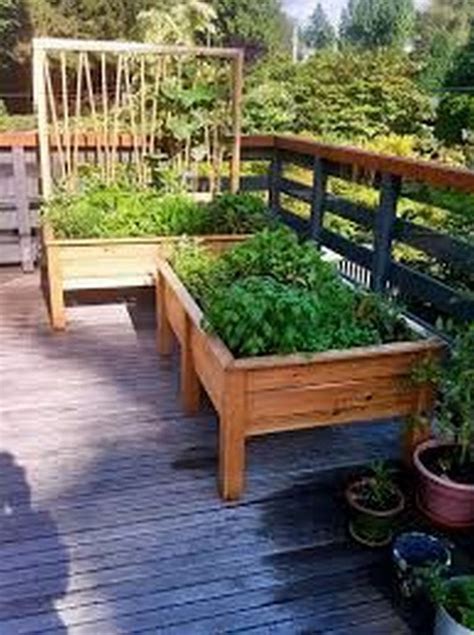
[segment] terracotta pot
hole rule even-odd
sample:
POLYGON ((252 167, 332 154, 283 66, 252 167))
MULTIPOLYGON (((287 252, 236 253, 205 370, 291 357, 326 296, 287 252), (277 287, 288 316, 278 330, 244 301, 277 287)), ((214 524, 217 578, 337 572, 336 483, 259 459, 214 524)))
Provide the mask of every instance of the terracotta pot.
POLYGON ((422 444, 415 450, 414 459, 414 465, 418 475, 417 503, 419 508, 432 522, 443 527, 457 529, 474 527, 474 485, 462 484, 433 474, 423 463, 421 459, 424 451, 430 448, 449 446, 449 444, 442 444, 435 441, 429 441, 422 444))
POLYGON ((371 480, 368 476, 367 478, 362 478, 349 485, 346 491, 346 498, 351 510, 351 517, 349 523, 349 531, 352 537, 358 542, 366 546, 373 547, 380 547, 385 546, 391 542, 397 516, 403 511, 405 504, 405 497, 397 487, 396 491, 398 499, 398 503, 394 508, 384 511, 377 511, 365 506, 358 500, 357 493, 358 488, 371 480))

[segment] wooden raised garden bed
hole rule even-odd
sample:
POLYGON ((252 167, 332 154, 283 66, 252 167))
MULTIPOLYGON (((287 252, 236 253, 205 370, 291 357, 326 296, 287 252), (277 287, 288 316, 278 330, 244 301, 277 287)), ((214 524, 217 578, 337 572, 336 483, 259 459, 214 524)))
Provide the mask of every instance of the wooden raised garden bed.
POLYGON ((237 359, 219 338, 209 335, 202 327, 203 312, 167 262, 161 260, 156 280, 157 315, 158 319, 157 344, 160 354, 170 354, 174 335, 180 344, 181 356, 181 396, 185 410, 191 414, 199 408, 201 386, 205 389, 219 415, 219 478, 221 495, 226 500, 238 499, 243 492, 245 467, 245 442, 248 437, 284 431, 410 415, 429 409, 433 396, 429 386, 414 383, 411 377, 412 368, 423 360, 440 356, 444 345, 437 338, 322 353, 237 359))
MULTIPOLYGON (((56 330, 63 330, 66 326, 65 292, 89 289, 114 289, 153 286, 159 259, 169 255, 171 245, 181 239, 177 237, 162 237, 116 239, 112 238, 86 239, 55 239, 53 228, 45 224, 42 233, 42 287, 47 299, 52 327, 56 330)), ((243 235, 198 236, 203 244, 216 251, 221 251, 249 236, 243 235)))

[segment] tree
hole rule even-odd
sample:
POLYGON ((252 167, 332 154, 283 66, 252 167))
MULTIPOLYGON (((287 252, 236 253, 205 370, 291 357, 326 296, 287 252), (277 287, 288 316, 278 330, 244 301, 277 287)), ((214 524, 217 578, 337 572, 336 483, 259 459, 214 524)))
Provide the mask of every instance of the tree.
POLYGON ((455 56, 468 40, 470 22, 474 17, 474 0, 432 0, 426 9, 418 14, 416 32, 417 32, 415 52, 417 58, 421 64, 420 82, 425 89, 434 92, 439 91, 442 87, 454 61, 455 56))
POLYGON ((350 0, 347 8, 343 13, 341 21, 340 35, 343 42, 366 48, 373 48, 391 46, 402 48, 407 44, 413 33, 415 21, 415 12, 413 0, 350 0))
POLYGON ((405 54, 392 50, 362 51, 347 49, 339 51, 327 49, 298 64, 292 64, 284 58, 269 58, 254 70, 246 83, 245 117, 246 129, 256 133, 274 130, 314 135, 338 142, 354 142, 371 139, 381 135, 422 135, 428 122, 432 122, 433 116, 430 97, 422 92, 416 82, 416 67, 405 54))
POLYGON ((288 46, 288 19, 283 12, 280 0, 212 0, 217 14, 217 20, 216 25, 219 41, 228 46, 241 46, 245 48, 247 58, 253 59, 261 56, 269 51, 277 51, 288 46))
POLYGON ((26 4, 24 0, 0 0, 0 71, 3 73, 11 72, 20 57, 20 48, 23 41, 30 36, 30 31, 29 18, 26 4))
POLYGON ((415 79, 415 68, 405 54, 392 50, 366 51, 343 50, 321 52, 299 66, 295 73, 291 90, 297 105, 297 118, 299 131, 346 140, 357 138, 369 139, 378 135, 397 134, 421 134, 425 126, 432 118, 430 98, 418 88, 415 79))
POLYGON ((29 0, 31 19, 35 36, 56 36, 101 39, 117 39, 130 38, 136 26, 137 17, 140 12, 151 8, 157 4, 157 0, 95 0, 33 0, 29 0))
POLYGON ((326 14, 320 2, 318 3, 310 17, 303 35, 306 45, 313 49, 323 49, 332 47, 335 43, 336 37, 335 31, 326 14))
POLYGON ((211 35, 216 33, 215 25, 216 13, 211 4, 202 0, 177 0, 179 1, 160 4, 160 8, 154 7, 138 14, 136 32, 139 39, 149 42, 188 45, 192 45, 202 41, 208 41, 211 35))
POLYGON ((467 142, 474 143, 474 20, 473 22, 470 37, 466 45, 455 57, 452 67, 445 80, 445 87, 446 93, 442 98, 438 107, 436 127, 436 133, 439 138, 449 143, 460 143, 467 142))

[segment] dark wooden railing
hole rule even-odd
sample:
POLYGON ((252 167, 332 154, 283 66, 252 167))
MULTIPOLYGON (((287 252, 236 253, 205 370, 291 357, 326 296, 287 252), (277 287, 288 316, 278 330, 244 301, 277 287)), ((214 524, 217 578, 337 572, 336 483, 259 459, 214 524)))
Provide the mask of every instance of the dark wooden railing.
POLYGON ((463 240, 396 216, 399 197, 410 198, 410 193, 403 190, 404 183, 413 182, 473 194, 468 204, 474 207, 474 172, 430 163, 385 156, 352 148, 332 146, 298 138, 262 136, 243 139, 244 159, 269 161, 267 180, 260 178, 243 179, 243 189, 268 189, 270 205, 275 215, 300 233, 340 255, 344 260, 346 273, 354 274, 354 264, 360 268, 358 277, 369 281, 371 288, 377 291, 393 288, 410 307, 415 306, 432 315, 451 316, 462 321, 474 321, 474 238, 463 240), (408 245, 471 276, 473 284, 471 291, 459 290, 446 281, 442 281, 395 260, 392 249, 395 241, 408 245), (332 194, 328 190, 329 176, 374 187, 379 192, 377 208, 371 208, 332 194), (328 228, 325 219, 327 212, 352 222, 373 233, 372 246, 358 244, 328 228), (308 205, 307 217, 296 214, 282 203, 282 195, 308 205), (285 177, 286 166, 297 166, 307 171, 306 183, 285 177))
MULTIPOLYGON (((447 280, 443 281, 395 260, 393 253, 394 242, 411 246, 442 263, 446 263, 474 279, 474 238, 463 240, 399 217, 397 209, 400 196, 417 199, 403 187, 411 182, 473 194, 468 204, 474 206, 474 172, 431 163, 386 156, 357 149, 323 144, 304 139, 284 136, 252 136, 243 138, 243 162, 262 162, 257 175, 243 175, 241 181, 242 190, 267 192, 272 212, 292 228, 339 255, 341 270, 350 277, 367 284, 375 290, 382 291, 389 287, 395 289, 408 306, 434 315, 451 316, 462 321, 474 321, 474 287, 469 291, 461 290, 447 280), (327 186, 330 177, 368 185, 378 191, 378 205, 374 208, 332 194, 327 186), (356 224, 372 234, 371 245, 359 244, 328 227, 327 213, 356 224), (295 214, 286 200, 301 202, 308 209, 307 215, 295 214), (303 168, 304 180, 288 178, 286 169, 293 166, 303 168)), ((35 236, 39 198, 37 159, 37 135, 33 133, 0 134, 0 262, 22 262, 25 269, 32 269, 36 253, 35 236)), ((96 143, 93 135, 85 135, 80 145, 85 161, 94 162, 96 143)), ((120 158, 127 162, 133 146, 130 135, 121 135, 120 158)))

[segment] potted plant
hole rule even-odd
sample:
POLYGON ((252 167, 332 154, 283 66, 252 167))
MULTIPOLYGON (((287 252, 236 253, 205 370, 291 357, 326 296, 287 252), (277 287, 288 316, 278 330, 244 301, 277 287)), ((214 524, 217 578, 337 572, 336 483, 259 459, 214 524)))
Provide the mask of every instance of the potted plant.
POLYGON ((435 570, 434 574, 430 575, 428 579, 428 586, 430 594, 437 607, 434 635, 474 635, 474 575, 456 577, 447 580, 442 578, 439 572, 435 570))
POLYGON ((402 600, 410 600, 419 601, 425 589, 425 572, 437 566, 447 572, 451 565, 451 554, 450 547, 441 539, 433 535, 417 531, 411 531, 400 533, 394 541, 392 549, 392 559, 394 571, 394 579, 398 596, 402 600))
POLYGON ((438 417, 442 439, 425 442, 415 450, 414 463, 419 479, 417 498, 419 508, 435 523, 448 528, 466 528, 474 526, 474 323, 458 338, 451 357, 445 365, 439 383, 439 400, 438 417))
POLYGON ((411 374, 411 381, 421 388, 418 395, 417 412, 406 419, 402 435, 402 454, 405 465, 409 468, 413 468, 413 459, 415 450, 418 446, 432 438, 432 409, 434 402, 433 395, 439 382, 440 372, 439 363, 433 359, 426 359, 415 366, 411 374), (431 407, 428 412, 426 408, 427 405, 431 407))
MULTIPOLYGON (((440 340, 416 332, 401 318, 398 308, 381 297, 347 286, 309 241, 300 241, 289 229, 279 228, 262 232, 224 252, 217 254, 191 243, 177 245, 170 259, 160 261, 156 279, 158 347, 161 354, 170 354, 174 338, 180 343, 182 404, 188 413, 195 413, 200 407, 200 388, 204 388, 219 415, 219 460, 221 492, 226 500, 239 499, 244 487, 246 441, 252 437, 305 428, 406 416, 417 411, 420 387, 409 381, 413 366, 423 359, 440 356, 444 347, 440 340)), ((399 494, 394 494, 396 508, 399 503, 399 494)))
POLYGON ((392 539, 394 527, 397 518, 404 508, 405 502, 404 495, 393 479, 392 470, 384 463, 379 461, 373 464, 370 475, 358 479, 349 485, 346 491, 346 498, 350 508, 351 516, 349 524, 349 530, 352 537, 361 544, 372 547, 380 547, 389 544, 392 539))

